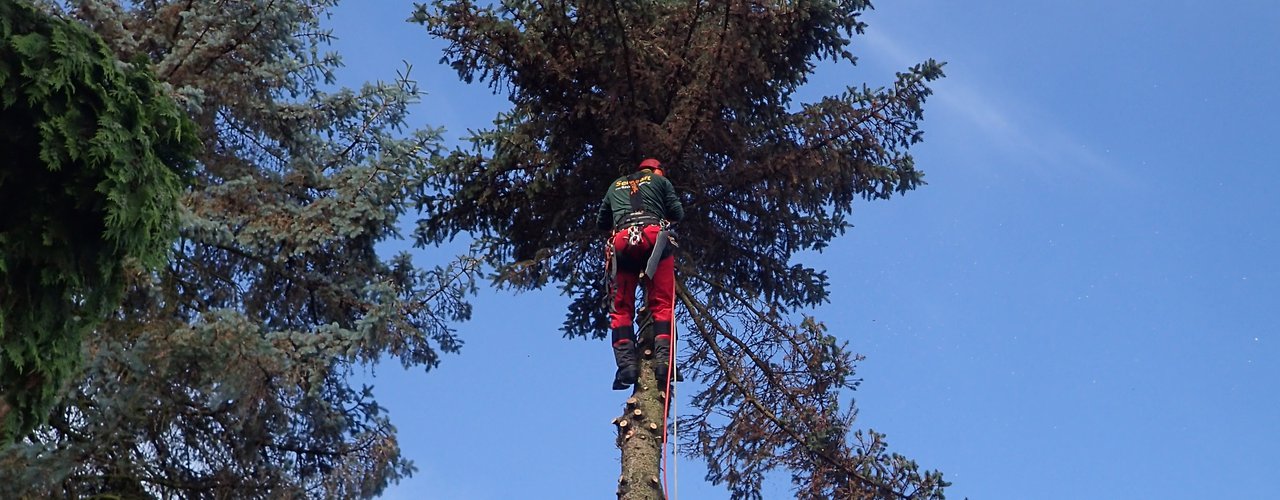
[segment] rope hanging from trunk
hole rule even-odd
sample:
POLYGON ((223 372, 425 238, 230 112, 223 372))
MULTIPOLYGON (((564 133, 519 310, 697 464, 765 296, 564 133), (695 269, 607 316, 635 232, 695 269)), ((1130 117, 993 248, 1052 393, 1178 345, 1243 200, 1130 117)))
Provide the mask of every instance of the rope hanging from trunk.
POLYGON ((675 496, 668 490, 667 437, 667 415, 671 414, 673 422, 673 428, 671 432, 673 444, 672 451, 673 459, 670 466, 672 472, 671 476, 676 476, 673 480, 678 490, 678 471, 676 465, 678 461, 674 457, 678 452, 678 416, 673 400, 671 388, 675 374, 676 352, 678 347, 677 336, 677 323, 675 319, 675 280, 672 278, 672 303, 671 334, 666 375, 663 420, 662 468, 663 480, 663 497, 668 500, 674 500, 675 496))

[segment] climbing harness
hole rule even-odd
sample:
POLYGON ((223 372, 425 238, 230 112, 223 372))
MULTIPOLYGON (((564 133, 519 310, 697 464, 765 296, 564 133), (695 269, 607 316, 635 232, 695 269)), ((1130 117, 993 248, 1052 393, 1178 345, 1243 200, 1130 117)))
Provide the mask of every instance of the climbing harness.
POLYGON ((642 258, 625 251, 624 257, 632 270, 639 264, 643 265, 639 273, 640 278, 652 278, 661 259, 669 256, 679 247, 670 222, 652 215, 647 212, 631 213, 623 219, 610 237, 606 255, 611 279, 615 279, 618 267, 618 249, 613 247, 613 242, 617 240, 619 234, 625 233, 627 247, 635 247, 647 243, 651 243, 647 257, 642 258), (659 226, 658 231, 654 234, 652 243, 648 241, 644 230, 649 226, 659 226))

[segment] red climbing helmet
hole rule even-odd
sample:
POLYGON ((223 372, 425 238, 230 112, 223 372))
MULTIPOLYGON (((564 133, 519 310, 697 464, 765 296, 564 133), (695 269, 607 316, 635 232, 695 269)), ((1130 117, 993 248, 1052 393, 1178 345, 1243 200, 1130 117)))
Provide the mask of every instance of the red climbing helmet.
POLYGON ((664 170, 661 168, 661 164, 658 159, 652 158, 646 158, 640 162, 639 169, 651 169, 659 175, 665 176, 664 170))

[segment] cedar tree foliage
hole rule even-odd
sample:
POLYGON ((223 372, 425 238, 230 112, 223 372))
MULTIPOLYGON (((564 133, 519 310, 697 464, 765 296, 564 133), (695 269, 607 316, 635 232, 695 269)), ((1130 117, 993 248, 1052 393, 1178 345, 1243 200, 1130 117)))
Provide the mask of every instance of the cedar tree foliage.
POLYGON ((193 124, 161 88, 145 63, 122 64, 95 33, 80 25, 42 13, 25 1, 0 0, 0 149, 4 158, 0 174, 0 337, 0 444, 6 444, 42 423, 63 384, 80 364, 82 338, 119 306, 127 273, 162 266, 177 235, 175 214, 182 191, 181 174, 190 171, 197 141, 193 124))
POLYGON ((851 40, 866 27, 859 16, 872 6, 867 1, 655 0, 636 1, 508 0, 493 3, 462 0, 418 4, 412 19, 449 44, 442 58, 467 82, 481 80, 508 97, 514 106, 495 118, 492 128, 472 133, 471 147, 454 150, 431 175, 417 236, 427 244, 469 233, 503 285, 525 290, 556 284, 574 299, 563 327, 566 336, 601 337, 607 335, 601 240, 592 220, 607 183, 650 155, 662 160, 687 209, 677 267, 684 374, 702 387, 692 398, 697 413, 681 420, 697 435, 681 452, 706 459, 709 481, 725 485, 735 498, 758 498, 763 475, 779 467, 791 472, 797 495, 804 498, 941 498, 946 484, 938 472, 920 471, 914 462, 886 450, 881 434, 851 431, 854 409, 841 403, 842 391, 855 388, 853 353, 803 310, 828 300, 826 273, 792 261, 797 252, 820 249, 845 231, 855 199, 887 199, 923 184, 907 148, 921 140, 920 122, 929 82, 942 76, 941 64, 930 59, 902 72, 888 87, 855 86, 808 104, 791 100, 821 59, 852 65, 851 40))
POLYGON ((202 146, 176 210, 178 240, 165 245, 172 255, 161 270, 126 274, 122 305, 86 337, 84 367, 46 423, 0 453, 0 498, 353 498, 374 496, 413 469, 401 455, 394 428, 368 388, 351 384, 350 375, 362 365, 393 357, 406 366, 429 368, 462 345, 449 325, 466 317, 476 263, 465 259, 435 268, 418 268, 405 253, 383 260, 374 245, 398 237, 396 223, 423 187, 425 168, 441 148, 438 131, 406 129, 406 112, 420 94, 407 74, 352 90, 332 85, 339 58, 323 49, 330 36, 321 24, 334 0, 76 0, 41 4, 50 13, 90 27, 122 60, 142 60, 173 94, 193 122, 202 146))

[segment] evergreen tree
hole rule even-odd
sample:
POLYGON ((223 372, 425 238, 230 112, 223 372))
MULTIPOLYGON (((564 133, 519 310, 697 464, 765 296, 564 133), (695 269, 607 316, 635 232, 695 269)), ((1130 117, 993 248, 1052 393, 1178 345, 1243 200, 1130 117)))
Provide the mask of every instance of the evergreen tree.
MULTIPOLYGON (((929 82, 942 76, 941 65, 929 59, 899 74, 887 89, 860 85, 807 104, 791 99, 821 59, 854 64, 849 44, 866 26, 859 17, 871 4, 864 0, 820 1, 666 0, 603 2, 520 0, 485 2, 439 0, 417 6, 413 19, 449 43, 443 58, 466 81, 482 80, 509 97, 514 107, 496 118, 492 128, 473 134, 471 148, 453 151, 432 173, 418 237, 431 244, 465 233, 476 236, 478 249, 497 270, 500 284, 531 290, 555 283, 575 299, 563 326, 567 336, 606 336, 601 238, 591 220, 606 184, 648 155, 662 160, 685 203, 677 297, 684 306, 681 368, 700 388, 691 400, 697 412, 682 421, 696 436, 682 451, 705 459, 710 482, 725 485, 735 498, 758 498, 764 473, 781 467, 791 472, 797 496, 804 498, 941 498, 946 484, 938 472, 921 471, 913 461, 887 451, 881 434, 853 431, 854 408, 841 394, 856 387, 855 355, 821 323, 802 312, 828 300, 826 273, 792 261, 797 251, 820 250, 847 228, 855 199, 885 199, 914 189, 924 181, 907 149, 922 138, 918 125, 929 82)), ((654 499, 657 488, 623 484, 619 496, 654 499)))
POLYGON ((398 237, 396 223, 425 185, 424 168, 438 153, 440 139, 437 130, 405 130, 406 111, 419 92, 408 76, 354 90, 333 88, 333 71, 340 59, 323 48, 329 36, 320 23, 335 0, 106 1, 81 0, 45 4, 49 11, 89 26, 123 60, 143 59, 190 113, 203 146, 176 211, 179 237, 163 270, 126 273, 123 305, 87 337, 84 368, 47 423, 0 453, 0 497, 203 498, 343 498, 372 496, 413 470, 400 453, 394 429, 367 387, 354 387, 348 377, 359 366, 393 358, 408 366, 430 368, 462 345, 449 324, 466 318, 476 263, 466 259, 435 268, 417 268, 406 253, 383 260, 374 245, 398 237))
POLYGON ((145 63, 123 64, 94 33, 80 25, 39 12, 26 1, 0 0, 0 150, 5 158, 0 173, 0 381, 0 445, 26 433, 43 420, 63 384, 79 365, 81 340, 119 306, 127 275, 161 266, 177 234, 175 213, 182 190, 180 175, 190 171, 196 141, 194 126, 163 91, 145 63))

